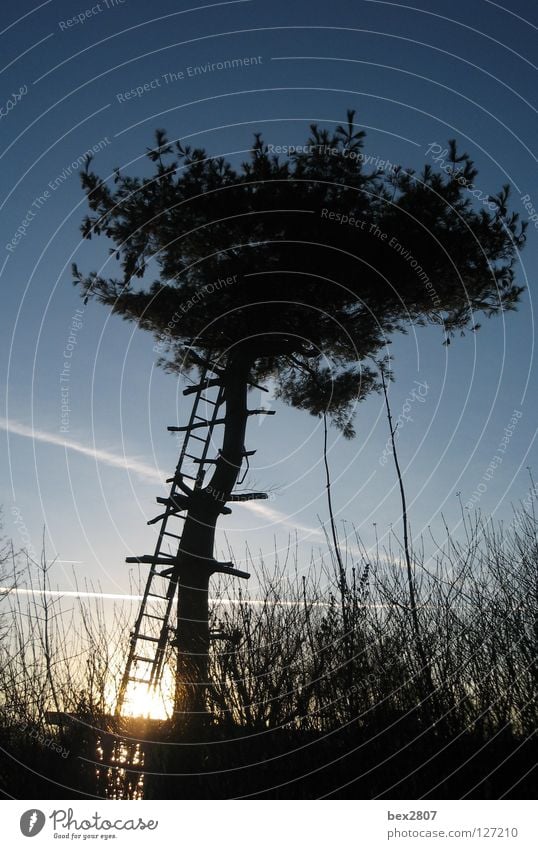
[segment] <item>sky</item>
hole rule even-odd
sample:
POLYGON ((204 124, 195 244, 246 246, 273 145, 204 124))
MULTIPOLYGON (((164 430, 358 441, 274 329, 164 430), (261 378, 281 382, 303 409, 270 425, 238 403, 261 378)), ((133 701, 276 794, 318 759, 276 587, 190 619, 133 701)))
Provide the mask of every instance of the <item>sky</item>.
MULTIPOLYGON (((112 596, 130 590, 126 556, 152 552, 156 530, 145 523, 159 512, 154 497, 165 494, 164 480, 176 466, 178 445, 166 426, 184 423, 190 409, 181 381, 157 368, 153 337, 91 302, 85 307, 70 279, 73 260, 84 271, 105 270, 109 247, 105 240, 81 241, 80 224, 87 211, 78 173, 85 152, 93 148, 95 171, 108 178, 115 166, 137 175, 156 128, 238 164, 246 157, 255 131, 275 145, 302 144, 313 121, 335 127, 353 107, 358 125, 367 132, 364 154, 420 169, 453 137, 478 165, 477 187, 489 194, 510 183, 513 209, 529 222, 528 241, 517 270, 518 282, 527 287, 519 311, 484 323, 481 330, 444 347, 439 328, 416 328, 392 341, 395 378, 390 394, 414 540, 424 536, 430 556, 449 531, 461 535, 461 508, 507 521, 529 487, 528 467, 536 469, 536 370, 534 364, 534 300, 537 292, 538 216, 536 79, 538 10, 532 0, 515 0, 508 6, 484 0, 456 4, 442 0, 418 0, 416 5, 376 0, 335 0, 331 3, 236 1, 218 3, 127 0, 20 2, 5 1, 0 14, 2 93, 0 97, 1 240, 0 244, 1 326, 0 496, 6 535, 38 554, 44 527, 47 555, 56 558, 55 585, 69 591, 82 577, 112 596), (211 69, 211 64, 244 58, 240 68, 211 69), (502 462, 487 470, 503 443, 502 462)), ((219 548, 229 541, 241 565, 246 545, 269 560, 297 534, 300 569, 307 571, 312 549, 318 555, 325 547, 321 525, 328 517, 322 456, 323 422, 284 406, 269 394, 254 397, 277 414, 250 421, 247 448, 256 450, 249 479, 254 488, 271 492, 270 501, 234 506, 233 515, 220 520, 219 548)), ((381 396, 371 396, 357 409, 356 438, 348 442, 331 429, 329 451, 334 503, 342 535, 355 525, 367 548, 401 528, 401 508, 392 457, 385 451, 389 433, 381 396)))

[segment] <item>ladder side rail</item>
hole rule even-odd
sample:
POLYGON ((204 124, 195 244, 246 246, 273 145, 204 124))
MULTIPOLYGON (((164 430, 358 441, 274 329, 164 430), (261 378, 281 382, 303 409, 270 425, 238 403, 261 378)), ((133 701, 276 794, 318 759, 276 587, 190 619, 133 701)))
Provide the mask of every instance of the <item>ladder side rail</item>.
MULTIPOLYGON (((176 468, 176 474, 180 473, 187 449, 191 430, 196 418, 200 397, 202 390, 198 389, 192 406, 187 428, 180 453, 179 459, 176 468)), ((202 385, 206 378, 209 367, 206 363, 201 374, 200 382, 202 385)))
MULTIPOLYGON (((148 604, 149 597, 156 574, 152 565, 147 577, 142 598, 130 639, 130 645, 125 668, 119 690, 117 702, 117 712, 121 711, 125 698, 126 692, 129 682, 132 677, 131 673, 135 657, 138 650, 139 635, 148 604)), ((172 510, 167 508, 163 517, 154 556, 158 557, 169 517, 173 514, 172 510)), ((170 612, 177 585, 171 579, 167 593, 167 597, 173 584, 172 597, 168 600, 165 612, 166 621, 163 617, 163 626, 161 630, 161 635, 168 622, 170 612)), ((149 680, 153 680, 153 668, 149 680)))
MULTIPOLYGON (((141 630, 146 613, 154 579, 163 577, 155 570, 156 562, 150 567, 138 613, 130 638, 130 644, 125 668, 120 685, 115 713, 120 712, 123 706, 129 682, 135 680, 132 672, 135 659, 138 655, 141 630)), ((148 683, 148 689, 156 686, 161 678, 169 635, 169 622, 174 599, 178 588, 178 568, 177 564, 168 578, 168 585, 166 593, 166 605, 162 616, 157 617, 161 624, 154 657, 146 662, 150 665, 150 675, 148 683)), ((187 453, 192 432, 197 424, 198 409, 203 391, 207 392, 208 370, 220 377, 220 372, 214 368, 206 360, 203 364, 203 369, 189 419, 170 491, 170 500, 178 493, 178 480, 181 476, 181 470, 187 453)), ((218 412, 224 400, 224 388, 220 382, 211 417, 207 421, 207 430, 198 471, 194 483, 194 489, 202 486, 212 434, 218 422, 218 412)), ((153 556, 155 562, 163 554, 164 539, 169 518, 178 513, 169 504, 162 517, 153 556)))
MULTIPOLYGON (((212 368, 210 363, 204 361, 204 368, 201 374, 200 378, 188 423, 185 427, 185 434, 176 469, 173 486, 177 486, 176 479, 181 476, 181 471, 184 461, 189 449, 192 432, 204 426, 201 422, 197 422, 199 405, 203 393, 208 391, 205 385, 208 379, 208 371, 218 374, 220 373, 212 368)), ((224 393, 222 385, 218 383, 219 389, 212 413, 210 418, 205 426, 210 429, 204 441, 204 460, 206 459, 209 448, 210 439, 218 417, 217 413, 222 403, 224 393)), ((195 480, 194 487, 199 488, 203 479, 204 474, 202 465, 200 465, 195 480)))
MULTIPOLYGON (((168 640, 169 623, 173 602, 176 592, 178 581, 177 566, 170 578, 169 589, 167 593, 168 599, 162 625, 156 653, 156 659, 150 674, 151 686, 156 686, 160 679, 162 672, 168 640)), ((224 387, 220 384, 203 448, 200 465, 194 487, 199 489, 203 483, 204 467, 209 451, 213 432, 219 409, 223 402, 224 396, 224 387)), ((206 390, 203 385, 210 366, 207 365, 204 370, 192 409, 189 422, 193 423, 196 416, 201 396, 206 390)), ((168 508, 163 518, 160 531, 155 549, 155 558, 160 556, 168 519, 172 512, 168 508)), ((178 463, 175 472, 181 474, 181 468, 186 452, 191 431, 187 431, 178 463)), ((177 482, 174 477, 170 492, 170 499, 177 493, 177 482)))
POLYGON ((150 570, 147 578, 143 595, 133 629, 130 636, 128 654, 118 693, 116 709, 116 713, 120 713, 124 703, 127 689, 129 683, 132 678, 132 670, 138 650, 139 636, 143 619, 146 613, 147 604, 154 576, 153 570, 150 570))
POLYGON ((203 446, 198 470, 194 487, 197 489, 201 488, 206 471, 205 467, 211 444, 211 441, 218 417, 220 408, 224 400, 224 387, 221 385, 219 389, 208 428, 206 439, 203 446))
POLYGON ((169 578, 169 584, 167 592, 167 598, 166 609, 163 617, 163 621, 155 654, 155 659, 150 672, 150 687, 155 687, 161 679, 167 645, 168 643, 169 622, 173 603, 178 586, 178 576, 176 570, 169 578))
MULTIPOLYGON (((176 472, 172 481, 170 492, 170 498, 177 494, 178 488, 176 478, 181 474, 181 470, 187 451, 190 435, 190 431, 187 431, 184 438, 178 462, 176 468, 176 472)), ((159 532, 154 552, 156 558, 160 555, 164 540, 168 520, 174 511, 167 507, 161 523, 159 532)), ((189 420, 189 425, 194 423, 201 395, 203 390, 199 389, 193 403, 189 420)), ((209 367, 207 364, 203 370, 200 383, 203 383, 206 378, 209 367)), ((204 450, 207 448, 205 444, 204 450)))

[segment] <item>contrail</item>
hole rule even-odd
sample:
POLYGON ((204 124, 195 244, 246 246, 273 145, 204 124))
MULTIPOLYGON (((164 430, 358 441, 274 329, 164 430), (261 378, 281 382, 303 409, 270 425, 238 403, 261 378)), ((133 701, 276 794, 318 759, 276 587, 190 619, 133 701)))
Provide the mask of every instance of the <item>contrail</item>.
POLYGON ((309 535, 325 538, 323 532, 318 528, 313 528, 295 523, 291 518, 269 506, 263 503, 252 501, 238 502, 236 506, 241 505, 252 511, 277 524, 281 524, 309 535))
POLYGON ((11 419, 0 417, 0 428, 8 433, 64 448, 84 455, 106 465, 134 472, 146 480, 162 483, 166 475, 159 469, 133 457, 124 454, 118 455, 106 450, 91 447, 71 439, 66 439, 60 435, 33 428, 11 419))
MULTIPOLYGON (((143 595, 107 593, 77 590, 59 590, 0 587, 0 596, 11 594, 32 596, 80 598, 127 601, 142 601, 143 595)), ((210 597, 208 602, 226 606, 233 606, 242 604, 254 606, 267 604, 266 600, 260 599, 249 599, 210 597)), ((303 607, 304 601, 288 600, 282 599, 271 604, 284 607, 295 606, 303 607)), ((327 602, 312 601, 311 605, 324 607, 329 606, 327 602)), ((178 602, 174 601, 174 605, 178 602)))
POLYGON ((0 587, 0 595, 9 595, 13 594, 17 595, 38 596, 57 598, 63 597, 80 598, 91 598, 111 600, 138 601, 142 600, 142 595, 137 595, 108 593, 77 590, 54 590, 38 588, 23 588, 17 587, 13 588, 7 587, 0 587))
MULTIPOLYGON (((119 455, 107 450, 91 447, 72 439, 66 439, 61 435, 30 427, 15 420, 0 417, 0 428, 8 433, 27 438, 47 444, 53 445, 82 454, 106 465, 132 472, 149 481, 162 484, 166 477, 165 473, 157 467, 125 454, 119 455)), ((286 515, 264 504, 250 500, 251 501, 239 502, 234 506, 240 507, 255 513, 271 522, 289 527, 312 536, 323 537, 323 533, 319 529, 298 525, 286 515)))

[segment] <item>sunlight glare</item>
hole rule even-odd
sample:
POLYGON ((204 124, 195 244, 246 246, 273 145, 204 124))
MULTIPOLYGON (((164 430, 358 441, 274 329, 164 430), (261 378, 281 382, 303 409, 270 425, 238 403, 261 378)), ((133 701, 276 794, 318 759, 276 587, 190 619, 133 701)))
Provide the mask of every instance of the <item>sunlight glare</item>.
POLYGON ((162 690, 150 689, 145 684, 131 684, 127 690, 122 712, 123 716, 156 719, 168 719, 171 713, 171 705, 169 700, 165 696, 162 690))

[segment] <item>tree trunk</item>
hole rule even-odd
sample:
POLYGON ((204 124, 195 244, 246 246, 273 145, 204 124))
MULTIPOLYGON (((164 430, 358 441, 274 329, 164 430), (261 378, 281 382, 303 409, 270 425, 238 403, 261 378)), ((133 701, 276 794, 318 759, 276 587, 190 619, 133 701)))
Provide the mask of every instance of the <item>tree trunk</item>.
POLYGON ((237 480, 243 459, 247 418, 247 395, 250 360, 239 350, 229 360, 223 377, 226 406, 223 445, 210 482, 191 496, 178 553, 179 564, 178 613, 176 645, 178 653, 175 687, 175 715, 178 726, 182 727, 200 724, 206 715, 206 691, 208 679, 209 630, 208 611, 209 580, 213 570, 215 533, 217 520, 237 480))

